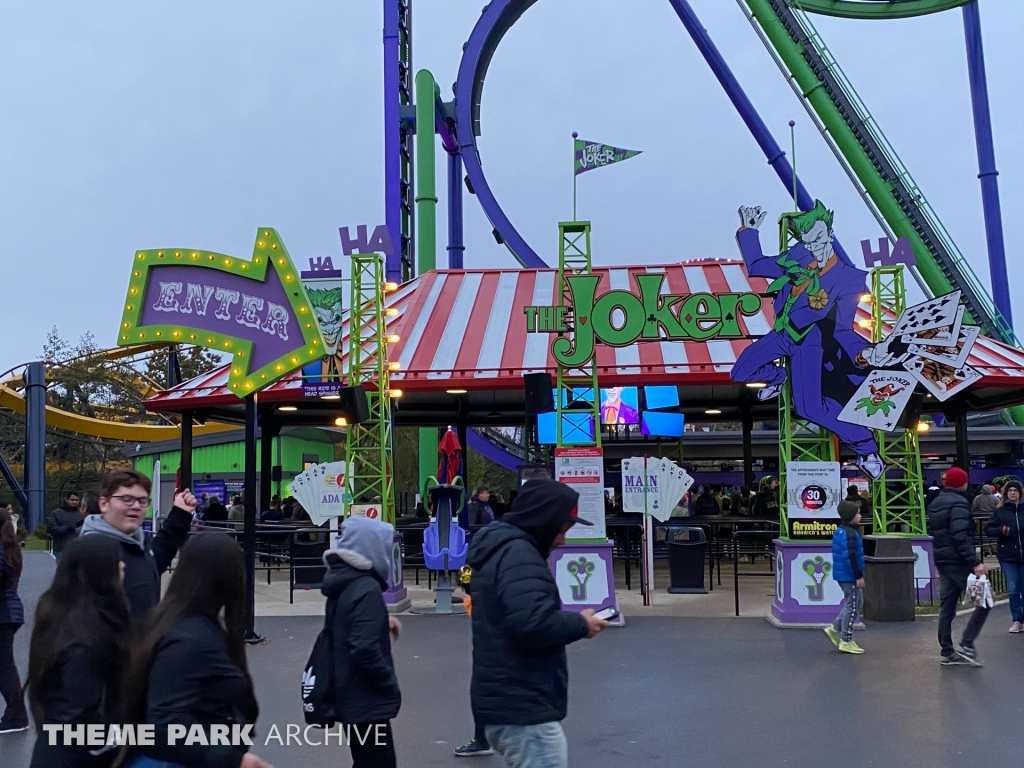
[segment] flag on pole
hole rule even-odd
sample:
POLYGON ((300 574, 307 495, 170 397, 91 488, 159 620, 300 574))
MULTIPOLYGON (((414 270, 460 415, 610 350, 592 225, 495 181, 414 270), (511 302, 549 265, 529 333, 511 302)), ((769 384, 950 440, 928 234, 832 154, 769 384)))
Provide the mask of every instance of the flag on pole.
POLYGON ((641 154, 641 151, 625 149, 588 141, 574 137, 575 141, 575 175, 577 176, 587 171, 602 167, 626 160, 641 154))

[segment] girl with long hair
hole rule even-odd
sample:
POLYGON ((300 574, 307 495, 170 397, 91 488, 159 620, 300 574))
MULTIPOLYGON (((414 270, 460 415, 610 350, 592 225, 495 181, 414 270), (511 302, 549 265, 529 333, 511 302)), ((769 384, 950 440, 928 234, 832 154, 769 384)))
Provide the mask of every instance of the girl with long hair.
POLYGON ((1015 634, 1024 633, 1024 529, 1024 487, 1019 481, 1009 480, 1003 487, 1001 504, 992 511, 992 515, 985 528, 986 535, 997 538, 997 557, 1006 581, 1012 621, 1009 632, 1015 634))
POLYGON ((24 703, 21 684, 13 656, 13 637, 24 622, 24 609, 17 592, 22 570, 22 553, 10 508, 0 509, 0 692, 6 703, 6 709, 0 721, 0 733, 26 730, 29 726, 27 711, 24 703))
POLYGON ((130 612, 123 584, 123 568, 120 545, 108 537, 93 536, 73 539, 63 551, 51 587, 39 598, 31 640, 29 668, 29 698, 38 732, 30 768, 105 768, 113 763, 117 751, 73 744, 65 746, 62 736, 51 746, 43 724, 108 724, 116 721, 122 669, 129 650, 130 612))
POLYGON ((147 627, 133 645, 125 692, 125 722, 155 724, 155 746, 138 748, 125 763, 132 768, 165 768, 202 766, 206 768, 271 768, 263 761, 248 752, 246 746, 183 744, 168 745, 167 726, 172 723, 189 729, 197 723, 208 736, 212 725, 254 724, 259 710, 247 665, 244 637, 246 623, 244 562, 241 548, 227 534, 209 531, 196 534, 184 545, 165 596, 149 618, 147 627))

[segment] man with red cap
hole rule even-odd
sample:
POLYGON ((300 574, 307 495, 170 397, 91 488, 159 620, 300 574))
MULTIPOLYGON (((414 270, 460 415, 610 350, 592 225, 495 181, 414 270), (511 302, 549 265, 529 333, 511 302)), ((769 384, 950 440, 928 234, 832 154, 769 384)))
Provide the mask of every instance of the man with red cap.
POLYGON ((959 648, 954 648, 952 637, 952 624, 961 595, 966 588, 969 575, 984 576, 985 567, 975 550, 970 505, 966 496, 969 480, 967 473, 962 468, 954 467, 946 472, 942 489, 927 507, 928 532, 933 538, 934 560, 940 579, 940 610, 938 628, 938 638, 941 648, 940 664, 947 665, 983 666, 976 656, 974 643, 989 613, 989 609, 976 607, 963 633, 959 648))

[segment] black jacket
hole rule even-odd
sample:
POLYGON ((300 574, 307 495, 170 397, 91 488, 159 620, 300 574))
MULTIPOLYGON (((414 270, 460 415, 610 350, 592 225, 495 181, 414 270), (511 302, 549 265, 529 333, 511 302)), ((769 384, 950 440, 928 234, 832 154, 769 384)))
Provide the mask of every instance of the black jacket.
POLYGON ((969 503, 965 494, 948 488, 943 488, 927 508, 927 522, 928 532, 933 538, 934 560, 937 565, 949 565, 973 568, 981 562, 976 553, 973 534, 974 526, 971 517, 969 503))
MULTIPOLYGON (((139 749, 153 759, 192 768, 237 768, 248 749, 244 744, 237 746, 184 745, 184 738, 172 746, 167 744, 167 724, 182 724, 187 729, 194 723, 202 724, 208 735, 213 724, 242 725, 255 722, 257 707, 248 676, 229 656, 224 629, 218 623, 204 616, 191 616, 178 620, 157 644, 148 676, 145 722, 156 725, 154 746, 139 749)), ((255 729, 249 731, 249 738, 257 743, 255 729)))
POLYGON ((106 724, 119 721, 113 708, 118 692, 109 690, 93 651, 84 644, 74 643, 60 651, 43 676, 33 695, 33 704, 38 716, 36 722, 37 736, 29 768, 107 768, 118 754, 116 749, 95 756, 88 753, 98 748, 73 745, 63 746, 63 735, 58 734, 56 745, 49 745, 49 736, 42 728, 42 724, 106 724))
POLYGON ((778 492, 775 490, 766 489, 757 493, 753 502, 751 514, 755 517, 764 517, 771 518, 778 520, 780 516, 778 492))
POLYGON ((62 552, 64 547, 76 534, 83 521, 79 508, 62 506, 52 512, 48 519, 47 532, 53 542, 53 549, 55 553, 62 552))
POLYGON ((706 492, 699 495, 694 503, 693 515, 703 515, 710 516, 719 514, 721 510, 717 500, 709 493, 706 492))
POLYGON ((228 518, 228 510, 218 499, 214 498, 207 507, 203 515, 203 521, 217 522, 226 521, 228 518))
POLYGON ((1004 501, 1002 505, 994 509, 991 517, 985 527, 985 535, 992 537, 997 537, 997 558, 1001 561, 1016 563, 1024 563, 1024 533, 1022 533, 1022 517, 1024 517, 1024 503, 1004 501), (1004 526, 1009 528, 1009 532, 1006 536, 1001 532, 1004 526))
POLYGON ((125 564, 125 576, 124 585, 129 601, 133 617, 140 618, 160 601, 161 591, 160 577, 170 566, 179 549, 187 539, 192 521, 191 512, 175 507, 165 519, 160 531, 154 535, 145 531, 140 537, 131 537, 118 531, 102 521, 98 514, 87 517, 82 530, 83 535, 109 535, 122 543, 122 559, 125 564))
MULTIPOLYGON (((475 535, 468 554, 468 563, 472 569, 471 592, 472 596, 473 666, 471 689, 472 708, 476 725, 528 725, 562 720, 566 716, 568 675, 565 645, 587 637, 587 621, 577 613, 561 610, 561 601, 556 583, 534 537, 521 528, 506 522, 495 522, 482 529, 475 535)), ((514 516, 527 488, 537 480, 526 484, 509 515, 514 516)))
POLYGON ((333 557, 333 563, 325 576, 322 592, 328 599, 328 611, 333 610, 334 670, 336 711, 342 722, 350 724, 388 721, 396 717, 401 705, 401 695, 391 653, 388 614, 382 592, 388 586, 371 570, 359 570, 333 557))

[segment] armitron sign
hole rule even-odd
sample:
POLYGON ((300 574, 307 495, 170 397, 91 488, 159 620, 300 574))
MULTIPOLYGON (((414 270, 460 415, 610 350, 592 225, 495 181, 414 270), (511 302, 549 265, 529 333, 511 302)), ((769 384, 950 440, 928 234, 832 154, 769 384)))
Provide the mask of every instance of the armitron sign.
POLYGON ((761 312, 762 297, 756 293, 664 295, 659 293, 666 275, 653 273, 634 275, 639 291, 639 296, 629 291, 611 290, 597 297, 596 292, 601 277, 592 274, 567 277, 571 303, 564 306, 524 306, 528 332, 561 334, 574 331, 573 338, 559 337, 552 342, 552 355, 559 364, 569 367, 580 366, 590 360, 598 343, 616 347, 628 346, 640 341, 679 340, 706 340, 714 338, 743 338, 747 336, 740 325, 740 316, 752 316, 761 312))

